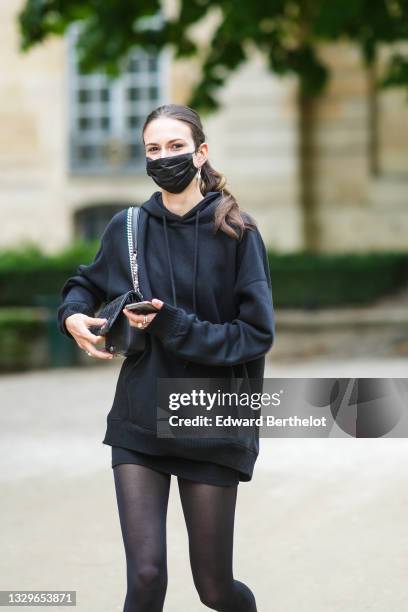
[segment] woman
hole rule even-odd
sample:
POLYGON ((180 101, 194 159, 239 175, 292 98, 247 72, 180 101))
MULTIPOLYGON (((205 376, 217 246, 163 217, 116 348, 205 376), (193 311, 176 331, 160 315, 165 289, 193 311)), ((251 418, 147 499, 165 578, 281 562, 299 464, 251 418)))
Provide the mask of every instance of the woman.
MULTIPOLYGON (((190 560, 194 582, 201 601, 211 609, 235 612, 252 612, 257 610, 253 593, 246 585, 234 578, 232 569, 234 517, 238 482, 251 480, 259 448, 259 433, 256 427, 247 428, 236 437, 158 437, 157 432, 157 405, 156 384, 159 377, 220 378, 262 382, 266 355, 272 345, 275 332, 270 276, 264 243, 253 219, 241 210, 233 196, 224 187, 226 178, 214 170, 208 159, 208 148, 199 116, 188 106, 168 104, 155 109, 146 119, 142 133, 146 156, 146 171, 160 188, 140 208, 141 246, 138 251, 139 283, 144 299, 152 301, 159 311, 146 315, 123 310, 131 326, 142 327, 146 334, 146 348, 142 354, 128 357, 123 361, 103 443, 112 446, 112 462, 119 515, 127 562, 127 591, 124 612, 162 611, 167 585, 166 542, 166 517, 171 474, 176 475, 189 538, 190 560)), ((81 348, 96 358, 111 359, 112 355, 96 347, 104 339, 89 332, 89 328, 105 321, 93 316, 101 304, 132 288, 125 231, 126 213, 125 209, 114 215, 103 234, 98 252, 92 264, 79 266, 76 275, 67 280, 61 292, 63 301, 58 310, 58 320, 61 332, 74 339, 81 348)))

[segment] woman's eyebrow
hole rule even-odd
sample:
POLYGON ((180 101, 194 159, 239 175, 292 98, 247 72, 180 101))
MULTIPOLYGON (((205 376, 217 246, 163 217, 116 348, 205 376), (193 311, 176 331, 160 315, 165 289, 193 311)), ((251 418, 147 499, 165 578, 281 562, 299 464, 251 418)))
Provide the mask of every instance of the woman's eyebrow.
MULTIPOLYGON (((183 141, 183 139, 181 138, 175 138, 177 139, 173 139, 167 142, 169 143, 166 144, 170 144, 177 141, 183 141)), ((160 143, 149 143, 147 144, 146 145, 146 146, 157 145, 160 143)))

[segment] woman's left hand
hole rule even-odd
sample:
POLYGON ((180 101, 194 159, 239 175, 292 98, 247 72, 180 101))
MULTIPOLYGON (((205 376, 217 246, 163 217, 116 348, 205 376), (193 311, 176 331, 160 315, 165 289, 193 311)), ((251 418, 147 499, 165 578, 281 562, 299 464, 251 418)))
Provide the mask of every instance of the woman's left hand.
MULTIPOLYGON (((124 308, 122 312, 128 317, 129 323, 132 326, 139 327, 137 328, 145 329, 156 316, 157 313, 142 314, 136 313, 136 311, 133 312, 124 308)), ((154 306, 160 310, 163 305, 163 301, 153 298, 151 301, 154 306)))

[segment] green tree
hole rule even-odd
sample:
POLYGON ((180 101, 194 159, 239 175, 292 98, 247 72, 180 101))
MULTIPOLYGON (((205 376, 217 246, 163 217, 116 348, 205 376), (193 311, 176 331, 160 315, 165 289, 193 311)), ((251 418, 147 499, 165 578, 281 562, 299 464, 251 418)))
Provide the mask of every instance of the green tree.
MULTIPOLYGON (((169 17, 158 0, 28 0, 19 15, 20 47, 23 53, 53 35, 62 35, 70 24, 79 21, 83 25, 77 45, 80 67, 85 72, 104 71, 113 77, 120 74, 122 62, 131 48, 138 47, 158 51, 169 44, 173 49, 175 58, 199 57, 201 74, 186 103, 203 113, 212 112, 219 108, 217 93, 232 73, 247 59, 250 48, 254 46, 264 54, 273 73, 280 75, 296 75, 299 81, 299 99, 302 151, 308 148, 308 126, 313 116, 313 100, 323 91, 329 77, 329 70, 319 56, 319 43, 347 40, 358 46, 364 63, 369 70, 375 63, 379 45, 408 41, 408 0, 243 0, 179 0, 177 16, 169 17), (198 45, 194 38, 193 27, 209 15, 213 15, 214 27, 206 45, 198 45), (160 20, 152 22, 151 18, 160 15, 160 20)), ((373 83, 375 87, 408 86, 408 54, 396 50, 391 54, 381 78, 373 83)), ((301 157, 301 175, 304 188, 303 197, 305 246, 312 246, 316 231, 312 196, 307 187, 308 179, 307 154, 301 157)))
MULTIPOLYGON (((120 73, 121 61, 132 47, 138 46, 158 50, 169 44, 174 48, 176 58, 199 55, 203 58, 201 79, 192 93, 189 103, 200 111, 215 110, 219 105, 215 94, 230 75, 248 57, 248 42, 264 53, 273 72, 280 75, 292 73, 298 76, 303 95, 314 96, 321 92, 329 75, 327 68, 318 57, 317 48, 319 42, 346 39, 358 45, 367 64, 374 62, 378 44, 408 40, 408 3, 404 0, 259 0, 240 2, 236 0, 180 0, 177 18, 165 18, 158 0, 28 0, 19 15, 21 50, 26 51, 53 35, 62 35, 70 24, 76 21, 83 22, 83 30, 78 42, 81 68, 85 71, 102 70, 113 76, 120 73), (205 49, 200 49, 194 40, 191 28, 207 16, 211 11, 219 18, 205 49), (147 18, 161 14, 160 26, 149 27, 147 18)), ((391 57, 380 85, 408 86, 408 56, 396 51, 391 57)))

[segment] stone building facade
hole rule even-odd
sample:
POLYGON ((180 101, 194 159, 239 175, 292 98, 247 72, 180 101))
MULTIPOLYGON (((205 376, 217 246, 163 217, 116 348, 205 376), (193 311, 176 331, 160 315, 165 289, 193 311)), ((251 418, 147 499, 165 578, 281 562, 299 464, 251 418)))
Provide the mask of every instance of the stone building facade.
MULTIPOLYGON (((227 176, 229 189, 235 194, 242 208, 254 214, 268 245, 281 252, 305 248, 305 193, 313 214, 313 248, 323 251, 360 251, 370 249, 407 249, 408 239, 408 107, 402 91, 379 92, 372 89, 371 76, 362 65, 358 50, 346 44, 325 46, 320 51, 333 71, 326 93, 314 104, 310 122, 299 105, 296 79, 292 77, 279 78, 268 71, 264 58, 254 50, 250 61, 233 74, 220 94, 222 110, 203 119, 212 165, 227 176), (307 131, 307 149, 301 147, 302 124, 307 131)), ((144 116, 155 106, 166 102, 185 103, 198 70, 193 61, 173 61, 169 50, 155 60, 136 53, 124 79, 109 87, 102 76, 83 79, 76 71, 72 37, 54 38, 24 54, 20 53, 16 17, 23 4, 21 0, 10 0, 0 5, 0 52, 2 58, 0 116, 0 202, 2 217, 0 248, 16 247, 27 241, 40 243, 48 253, 60 249, 77 236, 96 237, 116 209, 144 202, 157 187, 146 174, 138 128, 144 116)))

